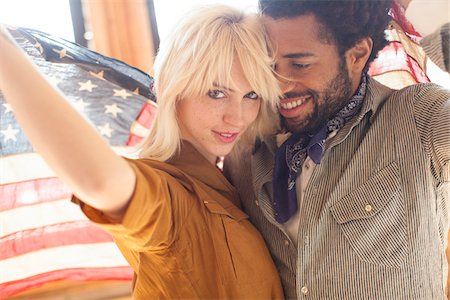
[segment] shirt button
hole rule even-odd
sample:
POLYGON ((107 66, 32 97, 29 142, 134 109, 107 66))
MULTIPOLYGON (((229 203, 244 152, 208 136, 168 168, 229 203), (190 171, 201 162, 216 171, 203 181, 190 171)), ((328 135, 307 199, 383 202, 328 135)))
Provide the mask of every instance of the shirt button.
POLYGON ((372 212, 373 208, 370 204, 365 205, 365 208, 364 208, 366 212, 370 212, 368 213, 372 212))
POLYGON ((307 295, 309 291, 308 288, 309 287, 304 286, 301 288, 301 292, 303 295, 307 295))
POLYGON ((310 163, 308 162, 305 163, 305 168, 308 170, 310 167, 310 163))
POLYGON ((285 246, 289 246, 289 241, 288 240, 284 240, 284 244, 285 246))
POLYGON ((255 205, 258 206, 259 206, 259 201, 255 200, 255 205))
POLYGON ((309 244, 309 236, 305 236, 305 238, 304 242, 305 246, 308 246, 309 244))

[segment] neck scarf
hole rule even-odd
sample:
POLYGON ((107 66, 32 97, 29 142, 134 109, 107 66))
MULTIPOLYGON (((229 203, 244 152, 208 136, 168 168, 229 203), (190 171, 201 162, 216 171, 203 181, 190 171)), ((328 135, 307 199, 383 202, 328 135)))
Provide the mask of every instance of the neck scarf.
POLYGON ((292 134, 280 147, 276 152, 275 165, 273 173, 273 185, 274 199, 273 204, 275 212, 275 217, 278 223, 285 223, 295 214, 298 208, 298 203, 296 193, 296 179, 301 172, 303 164, 308 155, 316 164, 320 164, 325 148, 325 142, 329 133, 336 131, 343 127, 347 121, 354 117, 360 110, 362 106, 366 91, 366 83, 367 79, 365 74, 363 74, 360 86, 356 94, 350 100, 346 106, 324 124, 315 134, 311 135, 292 134))

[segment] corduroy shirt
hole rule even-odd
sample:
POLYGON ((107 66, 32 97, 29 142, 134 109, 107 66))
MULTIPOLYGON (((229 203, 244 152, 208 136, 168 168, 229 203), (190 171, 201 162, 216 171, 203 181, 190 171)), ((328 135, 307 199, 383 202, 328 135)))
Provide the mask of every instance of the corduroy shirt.
POLYGON ((433 84, 419 84, 397 91, 392 90, 369 78, 366 98, 361 112, 344 126, 334 137, 327 140, 323 160, 315 168, 307 185, 301 205, 297 247, 291 240, 283 227, 275 221, 272 199, 272 174, 276 144, 275 137, 268 137, 247 153, 241 153, 247 158, 236 161, 226 161, 226 168, 233 183, 240 192, 244 210, 249 214, 251 220, 264 236, 280 273, 287 298, 313 299, 444 299, 448 267, 445 251, 449 229, 450 207, 450 91, 433 84))
POLYGON ((209 162, 188 142, 184 142, 180 154, 166 163, 145 159, 129 160, 137 178, 135 190, 123 219, 120 224, 111 223, 101 212, 85 204, 74 197, 74 201, 79 204, 88 218, 107 231, 111 233, 117 245, 135 272, 133 295, 134 299, 186 299, 190 298, 203 299, 278 299, 283 298, 281 283, 277 271, 262 237, 248 219, 247 215, 240 210, 238 193, 223 175, 221 171, 209 162))

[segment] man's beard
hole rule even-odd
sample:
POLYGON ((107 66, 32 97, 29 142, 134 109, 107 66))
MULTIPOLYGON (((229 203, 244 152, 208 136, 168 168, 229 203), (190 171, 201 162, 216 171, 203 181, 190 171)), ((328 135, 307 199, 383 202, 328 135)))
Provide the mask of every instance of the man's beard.
POLYGON ((329 83, 326 89, 322 91, 307 90, 301 94, 308 94, 312 96, 312 100, 314 104, 314 109, 303 122, 291 125, 286 122, 285 117, 281 120, 283 128, 287 128, 291 133, 314 134, 330 119, 349 102, 352 91, 352 85, 345 62, 345 58, 340 58, 339 68, 337 74, 329 83))

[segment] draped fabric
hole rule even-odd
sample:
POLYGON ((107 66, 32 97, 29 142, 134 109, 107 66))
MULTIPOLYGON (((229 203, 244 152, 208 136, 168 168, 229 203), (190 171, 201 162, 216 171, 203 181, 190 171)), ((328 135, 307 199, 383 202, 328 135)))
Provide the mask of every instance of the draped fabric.
POLYGON ((404 10, 393 0, 393 6, 389 13, 393 18, 385 32, 389 44, 383 50, 379 52, 377 59, 370 65, 369 74, 378 81, 385 85, 395 89, 400 89, 407 86, 418 83, 431 82, 426 73, 426 62, 427 58, 424 51, 419 44, 420 34, 415 31, 413 25, 409 23, 404 14, 404 10))
MULTIPOLYGON (((131 280, 132 272, 112 241, 110 236, 87 221, 77 207, 70 203, 71 192, 52 172, 30 145, 20 127, 16 122, 12 110, 0 94, 0 295, 1 299, 52 281, 63 280, 79 280, 83 281, 116 279, 131 280)), ((130 146, 135 146, 147 133, 156 111, 155 99, 151 91, 152 79, 149 75, 122 62, 99 54, 67 41, 31 29, 17 28, 10 30, 15 39, 47 78, 61 90, 72 104, 97 128, 100 134, 120 153, 126 153, 130 146)), ((419 82, 430 81, 425 73, 425 54, 419 46, 411 28, 407 27, 400 9, 391 10, 394 20, 386 32, 391 43, 380 52, 378 59, 370 66, 369 74, 383 83, 399 88, 419 82)))
MULTIPOLYGON (((69 280, 96 280, 115 279, 132 280, 132 271, 117 249, 110 236, 89 222, 76 206, 70 202, 71 192, 54 174, 32 147, 15 119, 12 110, 0 94, 0 246, 0 299, 4 298, 47 282, 64 279, 69 280)), ((58 87, 79 112, 84 115, 118 153, 132 156, 131 146, 135 146, 147 132, 156 111, 155 99, 151 91, 152 77, 122 62, 104 56, 64 40, 30 29, 17 28, 9 30, 15 39, 49 81, 58 87)))

